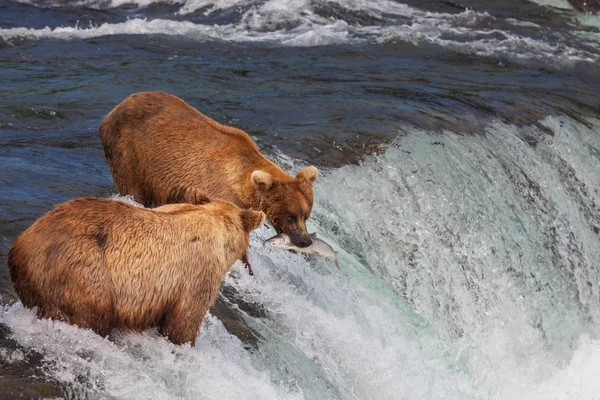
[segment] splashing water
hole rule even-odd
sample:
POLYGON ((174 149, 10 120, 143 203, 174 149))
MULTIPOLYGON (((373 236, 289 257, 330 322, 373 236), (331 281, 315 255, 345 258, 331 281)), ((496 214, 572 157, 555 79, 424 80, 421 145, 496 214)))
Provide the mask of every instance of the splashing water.
MULTIPOLYGON (((521 59, 551 60, 558 64, 568 64, 581 61, 597 62, 597 43, 588 43, 583 47, 578 46, 557 32, 539 37, 539 25, 513 18, 499 19, 485 12, 478 12, 468 9, 456 14, 425 11, 390 0, 365 1, 347 0, 331 2, 268 0, 264 1, 232 0, 194 0, 184 1, 174 0, 165 3, 180 6, 176 14, 179 19, 163 18, 149 19, 134 17, 123 22, 94 24, 79 23, 75 26, 62 26, 41 28, 17 27, 0 29, 0 38, 10 43, 16 40, 46 38, 66 40, 83 39, 114 35, 165 35, 180 36, 202 41, 217 39, 235 42, 254 42, 296 47, 342 44, 407 42, 415 45, 431 44, 464 54, 475 54, 479 56, 500 56, 521 59), (201 11, 205 17, 215 13, 229 13, 238 16, 224 23, 198 23, 194 20, 178 20, 201 11), (510 32, 513 25, 522 27, 522 33, 510 32)), ((141 8, 158 2, 152 0, 130 1, 116 0, 106 1, 91 0, 78 2, 74 5, 101 9, 112 8, 134 3, 141 8)), ((40 4, 45 7, 55 3, 20 0, 24 3, 40 4)), ((65 6, 59 0, 55 6, 65 6)))
POLYGON ((266 226, 253 234, 250 255, 257 276, 249 278, 238 261, 223 282, 261 313, 240 312, 245 324, 260 338, 253 348, 228 333, 218 319, 208 314, 195 347, 172 345, 152 331, 140 334, 117 334, 110 340, 60 322, 40 321, 18 302, 0 311, 0 322, 8 326, 21 347, 42 353, 47 374, 92 398, 281 399, 507 399, 522 398, 593 399, 600 391, 598 358, 600 354, 600 316, 598 283, 600 210, 600 157, 599 120, 587 126, 566 118, 549 117, 542 122, 552 136, 533 128, 493 122, 481 136, 464 136, 450 132, 435 134, 411 129, 401 133, 395 141, 359 165, 326 171, 316 184, 317 199, 309 227, 339 250, 341 272, 323 260, 264 247, 261 240, 271 234, 266 226))
POLYGON ((535 0, 533 1, 541 5, 559 8, 562 9, 573 9, 572 5, 570 4, 568 0, 535 0))
POLYGON ((452 355, 457 366, 473 377, 476 386, 506 398, 522 398, 534 383, 539 384, 556 368, 569 360, 580 340, 597 352, 598 341, 587 342, 587 333, 597 338, 599 323, 597 267, 600 257, 598 238, 600 215, 597 175, 600 171, 598 135, 593 130, 567 120, 548 118, 545 123, 556 135, 552 137, 530 129, 517 130, 514 126, 496 123, 488 128, 484 138, 463 137, 450 133, 440 136, 412 132, 400 138, 383 154, 359 167, 347 167, 332 172, 325 184, 333 182, 322 191, 329 193, 323 216, 336 212, 336 218, 325 218, 324 231, 335 232, 342 247, 352 249, 362 261, 363 274, 373 270, 383 278, 384 284, 400 295, 424 318, 432 324, 437 335, 453 345, 452 355), (535 146, 528 144, 523 137, 538 141, 535 146))

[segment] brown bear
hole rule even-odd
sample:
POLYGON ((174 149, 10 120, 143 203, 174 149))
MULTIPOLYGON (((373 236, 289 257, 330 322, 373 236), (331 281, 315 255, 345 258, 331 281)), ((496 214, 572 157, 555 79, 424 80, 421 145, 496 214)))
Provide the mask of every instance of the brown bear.
MULTIPOLYGON (((179 98, 162 92, 142 92, 130 96, 112 110, 102 121, 99 132, 107 161, 117 189, 121 195, 131 195, 138 202, 148 207, 171 203, 195 203, 197 198, 216 198, 230 201, 243 208, 263 211, 278 233, 287 233, 295 246, 306 247, 313 243, 306 229, 306 220, 310 215, 313 204, 313 183, 319 173, 314 166, 303 168, 293 177, 262 155, 250 137, 242 130, 222 125, 202 114, 179 98)), ((245 255, 243 261, 248 265, 245 255)))
POLYGON ((37 307, 37 317, 57 319, 85 328, 90 328, 104 337, 114 328, 139 331, 154 326, 176 344, 190 342, 193 346, 205 313, 215 302, 222 279, 230 267, 248 247, 249 233, 263 223, 265 217, 263 212, 241 209, 229 202, 219 200, 201 205, 183 204, 172 204, 153 209, 145 209, 114 200, 95 198, 82 198, 60 204, 39 219, 16 239, 8 255, 8 264, 14 287, 22 302, 28 308, 37 307))

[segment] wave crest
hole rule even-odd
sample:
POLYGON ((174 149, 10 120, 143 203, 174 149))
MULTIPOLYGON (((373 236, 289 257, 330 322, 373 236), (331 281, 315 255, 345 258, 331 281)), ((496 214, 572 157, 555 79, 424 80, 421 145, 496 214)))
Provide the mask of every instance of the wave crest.
MULTIPOLYGON (((352 44, 370 42, 374 43, 407 42, 417 45, 432 44, 457 52, 482 56, 498 56, 531 59, 548 59, 561 63, 598 60, 598 53, 589 49, 571 46, 556 32, 553 37, 539 37, 539 26, 511 18, 500 21, 487 13, 468 10, 454 14, 423 11, 406 5, 387 0, 366 1, 362 0, 320 1, 296 0, 292 1, 276 0, 255 1, 249 0, 170 0, 165 3, 182 6, 176 12, 153 19, 140 18, 143 13, 135 13, 136 17, 123 22, 107 22, 100 25, 48 27, 37 29, 21 27, 0 30, 0 38, 9 43, 19 39, 42 39, 46 38, 68 40, 113 35, 177 35, 199 40, 217 39, 235 42, 261 42, 287 46, 310 46, 348 43, 352 44), (227 22, 220 24, 191 15, 200 12, 206 16, 221 12, 228 12, 227 22), (518 34, 511 29, 519 26, 518 34)), ((142 7, 154 4, 155 0, 138 0, 134 3, 124 0, 86 0, 75 3, 81 6, 95 8, 113 8, 131 4, 142 7)), ((27 3, 40 4, 32 0, 20 0, 27 3)), ((45 5, 62 3, 54 1, 45 5)))

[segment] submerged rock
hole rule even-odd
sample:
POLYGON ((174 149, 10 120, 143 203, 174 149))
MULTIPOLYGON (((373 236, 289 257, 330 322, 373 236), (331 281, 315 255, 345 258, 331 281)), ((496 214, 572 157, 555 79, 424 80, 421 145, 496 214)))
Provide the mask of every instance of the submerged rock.
POLYGON ((569 2, 577 11, 595 14, 600 14, 600 0, 569 0, 569 2))

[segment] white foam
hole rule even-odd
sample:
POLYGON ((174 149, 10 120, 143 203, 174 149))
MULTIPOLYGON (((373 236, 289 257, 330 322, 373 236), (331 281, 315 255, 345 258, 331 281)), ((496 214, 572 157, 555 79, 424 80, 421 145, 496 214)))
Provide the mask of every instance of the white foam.
POLYGON ((144 208, 145 207, 141 204, 136 202, 131 195, 127 195, 123 196, 118 194, 114 194, 109 197, 109 199, 119 201, 138 207, 144 208))
POLYGON ((248 303, 265 314, 258 318, 242 312, 244 323, 260 337, 256 348, 249 350, 210 315, 204 323, 196 347, 175 346, 151 332, 118 336, 113 342, 60 322, 40 321, 18 303, 0 311, 0 323, 6 324, 20 345, 41 352, 52 378, 102 397, 171 399, 220 398, 390 399, 403 398, 438 399, 593 398, 598 392, 600 368, 600 296, 595 269, 600 261, 600 250, 587 213, 600 203, 598 121, 590 128, 568 119, 552 117, 542 122, 555 133, 552 137, 533 128, 494 122, 479 136, 465 136, 446 131, 443 135, 409 129, 380 153, 356 165, 323 172, 316 184, 316 202, 309 228, 338 249, 340 270, 324 259, 262 247, 262 239, 273 234, 264 226, 252 235, 249 255, 256 276, 250 278, 238 262, 225 280, 248 303), (524 134, 538 139, 535 148, 521 139, 524 134))
POLYGON ((600 392, 600 380, 597 378, 600 373, 600 341, 591 339, 586 335, 582 335, 579 341, 577 350, 564 368, 557 368, 554 370, 551 378, 541 383, 535 392, 521 397, 528 398, 565 400, 572 399, 590 400, 597 399, 600 392))
POLYGON ((568 0, 531 0, 536 3, 544 6, 548 6, 563 9, 568 9, 573 10, 573 8, 571 4, 570 4, 568 0))
POLYGON ((158 3, 177 4, 182 4, 186 3, 186 0, 74 0, 76 1, 68 0, 56 0, 52 1, 44 0, 16 0, 17 2, 36 6, 47 7, 63 7, 66 5, 73 7, 84 7, 94 9, 107 9, 120 7, 126 5, 135 5, 139 7, 146 7, 152 4, 158 3))
MULTIPOLYGON (((471 53, 483 56, 492 56, 505 55, 518 58, 529 59, 547 59, 562 63, 581 61, 587 61, 591 62, 599 58, 596 54, 573 48, 567 45, 560 43, 553 44, 528 37, 497 29, 479 30, 468 28, 469 20, 475 21, 479 18, 485 18, 490 16, 472 11, 466 11, 459 14, 447 14, 442 19, 440 15, 431 15, 427 13, 423 15, 415 16, 413 23, 409 26, 392 27, 382 28, 376 40, 382 43, 397 40, 413 42, 416 46, 422 42, 428 42, 463 53, 471 53)), ((526 25, 522 21, 521 26, 526 25)))
POLYGON ((200 9, 206 8, 205 15, 207 15, 216 11, 223 10, 236 6, 247 4, 249 2, 246 0, 187 0, 181 8, 178 13, 183 15, 191 13, 196 11, 200 9))
POLYGON ((99 26, 79 27, 81 26, 69 27, 59 27, 52 29, 47 27, 42 29, 18 28, 4 29, 0 29, 0 36, 6 40, 17 37, 30 38, 75 39, 86 39, 110 35, 133 35, 154 34, 177 35, 199 35, 210 36, 211 29, 202 25, 198 25, 185 21, 177 21, 156 19, 151 21, 135 18, 122 23, 113 24, 105 23, 99 26))
MULTIPOLYGON (((416 343, 414 332, 405 337, 400 332, 415 330, 404 326, 401 317, 407 310, 398 309, 393 303, 356 289, 326 271, 336 268, 326 264, 318 272, 301 257, 261 248, 260 255, 251 254, 251 260, 255 266, 256 279, 248 277, 241 266, 236 266, 240 279, 228 277, 226 281, 242 293, 244 300, 262 305, 268 311, 269 319, 248 319, 249 325, 259 331, 264 340, 251 352, 246 351, 238 339, 228 334, 219 321, 209 315, 202 328, 196 347, 175 346, 153 333, 122 335, 113 343, 92 333, 60 322, 40 321, 18 303, 0 312, 0 322, 10 327, 13 336, 22 346, 43 353, 47 368, 54 379, 101 397, 112 396, 119 399, 224 398, 257 399, 330 398, 391 399, 398 395, 437 399, 468 399, 468 384, 437 362, 427 362, 416 343), (306 293, 317 289, 314 297, 306 293)), ((254 236, 253 243, 258 244, 259 240, 254 236)), ((422 342, 429 347, 428 340, 422 342)))
MULTIPOLYGON (((486 56, 499 55, 522 58, 550 59, 560 63, 598 60, 598 54, 568 46, 560 41, 553 43, 497 29, 476 29, 477 22, 493 18, 489 14, 469 10, 456 14, 428 12, 389 0, 341 0, 337 3, 345 9, 362 12, 366 15, 384 20, 386 24, 370 25, 361 25, 333 18, 326 18, 314 12, 314 3, 307 0, 269 0, 262 2, 235 0, 189 0, 182 3, 179 13, 184 15, 204 8, 206 14, 238 6, 242 19, 236 23, 221 25, 202 25, 186 21, 133 19, 120 23, 83 27, 78 26, 36 29, 23 27, 6 29, 0 29, 0 37, 9 42, 16 38, 82 39, 110 35, 157 34, 180 35, 200 40, 211 38, 237 42, 268 42, 289 46, 310 46, 345 43, 405 41, 415 43, 431 43, 460 52, 486 56)), ((86 6, 99 5, 115 7, 123 4, 125 0, 113 0, 109 3, 89 0, 86 6)), ((523 21, 510 20, 510 24, 530 27, 536 25, 523 21)), ((148 5, 144 1, 137 4, 148 5)))
POLYGON ((519 20, 514 18, 507 18, 506 21, 515 26, 527 27, 540 28, 540 25, 531 22, 519 20))
POLYGON ((287 392, 271 381, 268 373, 257 369, 252 365, 251 354, 244 350, 240 341, 227 333, 219 321, 208 315, 203 325, 195 349, 188 346, 175 346, 152 332, 122 335, 113 342, 102 338, 92 332, 59 322, 37 319, 33 312, 24 309, 19 302, 0 311, 0 321, 8 325, 20 344, 43 354, 47 368, 54 379, 71 385, 75 388, 103 398, 110 397, 122 399, 174 399, 178 398, 195 399, 220 399, 225 398, 248 399, 302 399, 301 393, 287 392))
MULTIPOLYGON (((559 387, 555 380, 568 378, 561 367, 567 361, 600 372, 592 357, 581 360, 572 351, 588 332, 595 338, 590 345, 595 350, 600 327, 599 290, 595 270, 600 258, 596 235, 584 210, 591 209, 600 201, 597 177, 600 166, 597 137, 598 121, 592 129, 566 119, 548 118, 545 122, 555 133, 554 137, 538 132, 534 134, 541 139, 535 149, 522 140, 518 134, 531 134, 527 129, 499 123, 491 124, 484 137, 460 136, 447 131, 443 136, 416 131, 400 138, 381 155, 358 166, 349 166, 333 171, 319 185, 317 191, 328 195, 315 210, 317 219, 329 229, 341 230, 336 239, 362 262, 363 272, 376 271, 432 325, 433 330, 455 346, 446 349, 471 378, 476 388, 499 398, 529 398, 525 392, 543 399, 544 387, 559 387)), ((598 383, 587 382, 579 393, 593 393, 598 383)), ((573 382, 556 393, 569 396, 573 382)))

